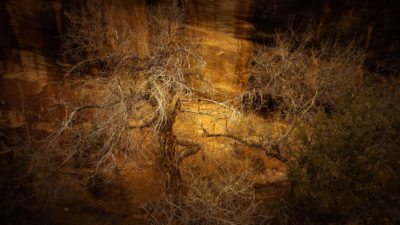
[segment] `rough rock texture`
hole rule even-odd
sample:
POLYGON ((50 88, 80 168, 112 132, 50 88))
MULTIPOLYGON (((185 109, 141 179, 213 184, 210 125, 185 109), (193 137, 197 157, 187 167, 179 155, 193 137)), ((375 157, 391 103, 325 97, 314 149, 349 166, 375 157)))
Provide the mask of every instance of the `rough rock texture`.
MULTIPOLYGON (((321 39, 339 31, 346 39, 357 35, 362 38, 362 43, 369 54, 365 64, 372 70, 378 69, 382 72, 388 73, 398 71, 400 63, 400 27, 397 22, 400 18, 400 9, 398 1, 391 0, 375 1, 371 0, 365 1, 325 1, 309 0, 305 1, 287 0, 282 1, 274 0, 257 0, 235 1, 213 0, 191 0, 186 3, 187 10, 190 16, 187 22, 189 30, 188 34, 199 40, 201 45, 200 52, 206 61, 206 79, 210 86, 221 92, 235 93, 245 88, 247 83, 246 68, 255 43, 263 43, 268 42, 268 36, 292 23, 294 27, 300 25, 309 25, 316 33, 317 39, 321 39)), ((25 0, 6 0, 0 2, 1 33, 0 38, 0 68, 1 86, 5 86, 5 80, 16 79, 34 83, 35 94, 41 91, 50 75, 59 75, 61 50, 59 37, 65 28, 65 20, 62 12, 78 7, 80 1, 74 0, 39 0, 35 1, 25 0)), ((125 8, 131 6, 129 10, 133 16, 144 13, 136 3, 144 4, 145 0, 119 0, 118 5, 125 8)), ((7 95, 2 88, 0 97, 7 95)), ((145 1, 149 4, 154 1, 145 1)))

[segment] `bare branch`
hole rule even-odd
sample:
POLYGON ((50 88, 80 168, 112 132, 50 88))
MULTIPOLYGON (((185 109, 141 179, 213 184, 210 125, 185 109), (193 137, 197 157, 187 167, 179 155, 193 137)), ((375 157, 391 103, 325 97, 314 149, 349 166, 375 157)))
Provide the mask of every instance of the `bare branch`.
POLYGON ((191 141, 183 140, 177 140, 177 145, 179 145, 187 148, 187 149, 183 151, 179 154, 177 158, 178 164, 184 159, 190 156, 195 154, 201 150, 201 145, 191 141))
POLYGON ((281 161, 287 161, 287 159, 282 156, 277 146, 278 143, 268 143, 268 145, 263 144, 259 143, 255 143, 250 141, 248 141, 240 137, 233 135, 229 133, 223 134, 211 134, 204 128, 203 127, 203 132, 205 137, 208 137, 213 138, 211 137, 220 138, 226 138, 231 139, 251 148, 255 148, 260 149, 264 151, 266 155, 277 159, 281 161))

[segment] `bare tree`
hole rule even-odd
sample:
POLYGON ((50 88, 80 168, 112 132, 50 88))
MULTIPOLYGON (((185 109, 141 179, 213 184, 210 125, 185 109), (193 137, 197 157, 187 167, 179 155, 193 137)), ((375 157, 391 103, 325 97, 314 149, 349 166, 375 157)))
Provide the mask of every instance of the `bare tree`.
POLYGON ((264 46, 257 51, 253 59, 248 90, 242 95, 245 105, 251 108, 260 109, 260 107, 267 107, 272 105, 278 111, 283 111, 285 119, 289 119, 303 113, 312 104, 322 106, 328 106, 333 104, 341 95, 346 94, 348 90, 356 88, 357 84, 362 73, 362 66, 364 59, 363 53, 356 49, 356 43, 352 42, 345 46, 341 44, 339 39, 333 41, 328 41, 316 47, 313 41, 313 35, 310 33, 306 33, 300 36, 293 31, 289 31, 285 33, 277 33, 275 37, 275 46, 269 48, 264 46))
POLYGON ((134 22, 129 20, 129 12, 119 8, 117 12, 113 4, 107 1, 86 1, 78 11, 67 13, 69 26, 63 39, 65 48, 65 57, 73 63, 67 70, 65 77, 84 77, 78 83, 78 91, 71 101, 54 101, 66 113, 61 127, 49 137, 43 150, 50 154, 49 149, 53 149, 54 162, 59 162, 55 167, 53 172, 57 170, 68 163, 73 162, 93 168, 93 177, 103 172, 117 169, 118 156, 132 160, 149 151, 156 154, 158 170, 163 174, 164 184, 167 192, 177 192, 181 181, 179 165, 182 160, 200 150, 200 145, 191 141, 178 139, 173 132, 173 126, 181 107, 181 99, 191 99, 194 91, 190 84, 190 79, 201 77, 200 70, 203 65, 202 58, 194 52, 195 46, 183 33, 184 12, 174 5, 161 4, 147 8, 145 14, 146 28, 136 26, 134 22), (62 158, 61 162, 55 158, 62 158), (122 15, 128 18, 121 19, 122 15))
POLYGON ((249 147, 264 150, 266 154, 285 162, 286 158, 279 148, 287 139, 299 123, 308 123, 317 107, 322 107, 329 111, 332 105, 342 96, 350 93, 359 86, 363 74, 362 67, 364 59, 362 52, 357 50, 356 43, 352 42, 345 46, 341 44, 339 39, 315 47, 312 33, 306 33, 300 36, 290 29, 287 33, 277 33, 275 37, 275 46, 270 47, 262 46, 257 49, 252 59, 250 66, 249 85, 247 90, 240 95, 241 106, 244 111, 274 114, 279 116, 274 118, 275 122, 280 121, 285 124, 284 128, 275 133, 265 129, 263 134, 258 134, 257 141, 251 140, 239 132, 213 133, 204 130, 205 136, 210 137, 218 137, 231 139, 249 147))

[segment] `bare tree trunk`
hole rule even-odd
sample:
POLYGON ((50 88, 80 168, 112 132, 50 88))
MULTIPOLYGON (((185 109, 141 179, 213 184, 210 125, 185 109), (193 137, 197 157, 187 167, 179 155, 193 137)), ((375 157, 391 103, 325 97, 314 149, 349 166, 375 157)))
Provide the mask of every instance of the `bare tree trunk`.
POLYGON ((160 135, 159 139, 160 147, 159 168, 164 176, 164 180, 165 190, 167 194, 178 194, 181 190, 181 186, 182 181, 180 172, 179 167, 179 161, 177 158, 176 152, 177 140, 173 132, 173 125, 175 121, 177 114, 180 109, 180 102, 181 101, 177 100, 171 113, 169 113, 168 118, 165 122, 160 131, 160 135))
POLYGON ((179 165, 177 161, 175 152, 176 148, 176 139, 171 132, 167 132, 160 135, 160 142, 161 148, 159 160, 159 168, 163 175, 164 183, 165 187, 164 187, 167 194, 174 194, 178 193, 181 185, 181 176, 179 168, 179 165))

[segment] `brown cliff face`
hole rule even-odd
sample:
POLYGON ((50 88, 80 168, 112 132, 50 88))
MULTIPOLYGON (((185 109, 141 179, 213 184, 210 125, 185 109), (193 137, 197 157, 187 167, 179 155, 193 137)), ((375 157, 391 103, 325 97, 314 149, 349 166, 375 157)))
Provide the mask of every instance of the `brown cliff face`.
MULTIPOLYGON (((66 19, 65 12, 79 10, 80 1, 65 1, 59 0, 45 1, 9 0, 0 2, 0 16, 2 21, 0 41, 0 124, 15 128, 24 126, 24 119, 28 121, 30 127, 34 129, 48 129, 49 117, 51 117, 48 112, 49 104, 42 99, 53 98, 74 93, 74 83, 61 82, 64 73, 64 69, 68 65, 68 61, 63 55, 62 42, 61 38, 66 29, 66 19)), ((145 20, 144 1, 139 0, 132 3, 127 3, 123 1, 112 3, 125 10, 117 15, 122 19, 138 23, 137 27, 146 26, 145 20)), ((140 43, 138 51, 142 54, 146 54, 146 44, 140 43)))
POLYGON ((205 73, 205 79, 214 90, 218 92, 226 92, 232 94, 240 92, 246 88, 247 78, 247 73, 246 69, 252 52, 252 43, 246 39, 251 37, 252 25, 244 19, 251 13, 251 9, 252 1, 210 1, 189 1, 188 6, 189 17, 188 28, 190 34, 199 39, 200 45, 200 53, 204 58, 206 62, 205 73))
MULTIPOLYGON (((37 113, 33 98, 42 93, 52 75, 58 71, 58 66, 57 62, 59 58, 60 50, 59 34, 61 30, 61 22, 60 1, 55 1, 51 2, 47 1, 31 1, 17 0, 15 1, 2 1, 0 4, 1 18, 4 23, 2 29, 0 56, 1 60, 0 67, 0 96, 2 103, 0 107, 2 111, 2 121, 11 127, 17 127, 22 125, 24 120, 22 113, 26 107, 29 112, 33 109, 37 113)), ((35 117, 39 116, 34 113, 29 117, 35 117)))
MULTIPOLYGON (((350 3, 346 1, 328 1, 324 2, 311 0, 298 2, 293 0, 279 1, 261 1, 257 0, 235 1, 209 0, 204 1, 196 0, 186 1, 185 6, 189 15, 187 22, 187 34, 199 43, 199 50, 207 64, 204 71, 206 83, 217 92, 233 94, 245 89, 247 85, 247 67, 255 43, 268 43, 268 37, 277 30, 291 23, 295 26, 304 25, 310 26, 315 32, 318 39, 331 35, 336 32, 341 32, 343 36, 350 38, 355 34, 361 37, 363 45, 368 52, 366 64, 372 69, 378 67, 387 72, 394 72, 398 70, 400 50, 398 38, 400 33, 400 29, 396 22, 399 18, 400 10, 395 1, 358 1, 350 3)), ((79 1, 54 0, 50 1, 7 0, 0 3, 0 16, 3 22, 1 26, 0 48, 0 66, 1 82, 0 98, 5 101, 5 96, 19 96, 15 92, 17 88, 16 81, 26 84, 29 88, 23 88, 27 95, 35 95, 41 92, 46 85, 46 80, 61 77, 60 70, 62 66, 60 36, 65 28, 65 11, 78 8, 79 1)), ((132 22, 146 29, 144 6, 152 1, 137 0, 133 1, 121 0, 112 2, 126 12, 119 15, 123 20, 128 16, 132 22)), ((8 108, 19 107, 20 103, 15 104, 7 103, 8 108)), ((146 55, 146 44, 140 44, 141 50, 146 55)))
MULTIPOLYGON (((5 23, 2 27, 5 33, 2 37, 1 66, 0 95, 2 99, 3 120, 9 120, 15 122, 6 122, 8 126, 17 127, 22 125, 21 104, 21 96, 25 98, 24 107, 30 107, 28 103, 39 95, 43 97, 52 97, 58 94, 51 91, 58 88, 57 80, 62 77, 62 69, 65 59, 61 58, 62 49, 59 37, 64 32, 66 19, 64 12, 76 8, 79 4, 75 1, 42 1, 10 0, 1 3, 2 18, 5 23)), ((234 94, 246 88, 246 69, 252 50, 252 45, 249 40, 253 26, 245 20, 251 9, 251 1, 231 1, 227 2, 203 1, 191 1, 186 5, 188 9, 187 34, 195 40, 199 40, 199 50, 206 63, 204 74, 206 83, 216 92, 234 94)), ((112 2, 117 7, 123 9, 116 16, 142 27, 143 34, 146 34, 146 17, 144 1, 122 1, 112 2)), ((139 43, 138 50, 143 55, 147 54, 146 43, 139 43)), ((30 110, 34 112, 47 107, 33 104, 30 110)), ((69 90, 63 90, 68 94, 69 90)))
POLYGON ((2 20, 5 23, 2 28, 3 35, 1 44, 2 46, 1 52, 3 67, 1 73, 28 71, 29 70, 38 70, 34 66, 45 66, 54 65, 57 60, 60 53, 60 46, 59 35, 62 28, 61 1, 32 1, 16 0, 14 1, 3 1, 0 7, 2 20), (40 58, 45 56, 45 59, 40 58))

